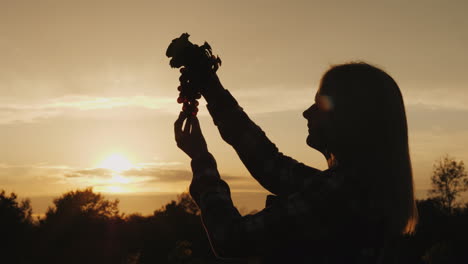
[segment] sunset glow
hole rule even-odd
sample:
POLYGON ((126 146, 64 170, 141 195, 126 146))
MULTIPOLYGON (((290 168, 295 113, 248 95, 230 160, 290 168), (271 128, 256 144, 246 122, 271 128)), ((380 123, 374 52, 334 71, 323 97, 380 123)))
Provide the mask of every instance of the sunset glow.
POLYGON ((131 169, 133 166, 132 164, 127 158, 120 154, 112 154, 105 159, 100 163, 99 167, 115 171, 116 172, 121 172, 125 170, 131 169))
POLYGON ((124 186, 114 185, 110 185, 112 186, 107 186, 99 190, 105 193, 123 193, 130 192, 123 187, 124 186))

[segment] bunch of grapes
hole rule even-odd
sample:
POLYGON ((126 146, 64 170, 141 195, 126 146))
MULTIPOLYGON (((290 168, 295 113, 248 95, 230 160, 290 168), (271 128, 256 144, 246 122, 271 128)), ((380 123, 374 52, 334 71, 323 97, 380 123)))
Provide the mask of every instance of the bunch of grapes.
POLYGON ((198 108, 199 102, 196 100, 201 98, 200 89, 196 89, 195 85, 191 85, 190 79, 191 73, 190 75, 190 70, 183 66, 180 70, 181 75, 179 79, 180 83, 179 88, 178 86, 179 96, 176 103, 183 104, 182 110, 187 114, 192 114, 190 115, 196 116, 198 112, 198 108))
POLYGON ((206 73, 212 72, 216 72, 221 64, 221 61, 219 57, 212 54, 210 45, 206 42, 201 46, 192 43, 188 40, 189 34, 184 32, 180 37, 173 40, 166 51, 166 56, 171 57, 170 64, 172 68, 180 68, 181 77, 179 78, 180 84, 179 88, 178 86, 179 96, 176 101, 180 104, 183 104, 182 110, 188 115, 196 116, 198 112, 198 106, 199 104, 197 100, 201 98, 201 91, 200 83, 192 82, 203 77, 200 76, 206 76, 206 73))

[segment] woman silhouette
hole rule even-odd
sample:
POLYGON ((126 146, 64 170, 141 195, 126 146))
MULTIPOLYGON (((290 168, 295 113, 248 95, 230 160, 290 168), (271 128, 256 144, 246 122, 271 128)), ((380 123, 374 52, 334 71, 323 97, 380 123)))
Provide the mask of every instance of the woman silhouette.
POLYGON ((350 63, 332 67, 323 76, 313 105, 302 113, 308 122, 309 134, 306 141, 309 146, 321 152, 328 161, 329 169, 322 171, 308 166, 282 154, 259 127, 251 120, 228 91, 221 84, 216 74, 197 78, 196 82, 205 87, 202 93, 207 102, 207 107, 223 139, 233 147, 251 174, 260 184, 274 195, 268 195, 265 208, 258 213, 241 216, 231 200, 229 186, 220 178, 214 157, 209 153, 197 117, 186 117, 182 112, 175 124, 175 134, 177 145, 192 158, 193 178, 189 189, 191 195, 201 210, 201 217, 214 253, 221 259, 248 259, 255 256, 259 263, 397 263, 394 243, 399 236, 414 232, 417 221, 417 211, 415 205, 411 164, 408 146, 407 124, 403 100, 398 85, 386 72, 366 63, 350 63))

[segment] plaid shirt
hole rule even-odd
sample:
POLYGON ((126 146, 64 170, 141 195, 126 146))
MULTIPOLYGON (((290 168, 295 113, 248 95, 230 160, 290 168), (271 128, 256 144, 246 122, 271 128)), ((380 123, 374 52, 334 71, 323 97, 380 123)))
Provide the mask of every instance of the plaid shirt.
POLYGON ((258 213, 242 216, 233 204, 228 184, 220 177, 214 157, 209 153, 191 161, 193 177, 189 190, 192 197, 200 209, 202 221, 215 255, 221 259, 235 259, 239 260, 258 255, 263 263, 311 263, 376 263, 378 244, 370 247, 363 244, 376 243, 372 236, 378 232, 380 218, 367 214, 364 218, 361 203, 347 192, 345 173, 339 167, 322 171, 308 166, 282 154, 259 127, 251 120, 228 91, 220 88, 208 101, 207 107, 223 139, 232 146, 253 177, 266 189, 275 195, 268 195, 265 208, 258 213))

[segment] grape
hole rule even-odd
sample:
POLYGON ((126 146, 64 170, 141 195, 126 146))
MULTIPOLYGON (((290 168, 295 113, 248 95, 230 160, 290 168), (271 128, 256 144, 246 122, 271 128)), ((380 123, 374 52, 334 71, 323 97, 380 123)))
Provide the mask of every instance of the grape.
POLYGON ((192 111, 192 115, 194 115, 194 116, 198 113, 198 109, 196 108, 195 107, 192 111))
POLYGON ((178 86, 177 90, 178 88, 178 91, 182 91, 182 86, 180 86, 182 85, 178 86))
POLYGON ((181 104, 182 102, 183 104, 184 98, 179 96, 177 99, 177 103, 181 104))
POLYGON ((195 106, 198 106, 199 104, 199 102, 195 100, 194 103, 195 106))

